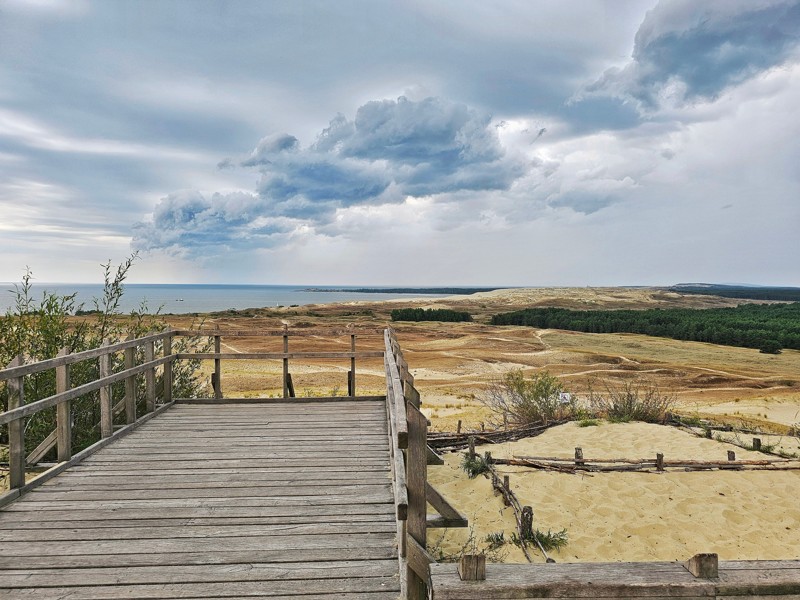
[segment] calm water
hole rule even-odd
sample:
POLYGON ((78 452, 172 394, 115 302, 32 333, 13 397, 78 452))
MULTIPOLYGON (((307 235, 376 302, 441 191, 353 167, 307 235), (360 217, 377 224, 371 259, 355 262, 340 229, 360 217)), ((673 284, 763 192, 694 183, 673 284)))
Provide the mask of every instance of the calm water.
MULTIPOLYGON (((139 308, 144 300, 152 313, 161 306, 163 313, 182 313, 209 312, 225 310, 342 302, 361 300, 374 301, 401 298, 426 297, 443 297, 445 294, 420 294, 362 293, 347 291, 347 286, 277 285, 198 285, 148 284, 126 284, 120 308, 121 312, 126 313, 139 308), (342 291, 304 291, 308 288, 342 291)), ((60 295, 77 293, 76 302, 84 304, 84 309, 93 309, 93 298, 102 296, 102 284, 35 284, 33 288, 33 298, 40 301, 44 289, 60 295)), ((0 314, 4 313, 14 302, 13 283, 0 283, 0 314)))

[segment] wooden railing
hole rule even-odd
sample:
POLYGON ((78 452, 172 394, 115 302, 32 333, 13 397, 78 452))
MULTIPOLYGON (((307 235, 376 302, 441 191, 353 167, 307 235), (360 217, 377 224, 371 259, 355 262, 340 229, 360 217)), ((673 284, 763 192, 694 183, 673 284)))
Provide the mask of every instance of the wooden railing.
POLYGON ((17 356, 4 370, 0 370, 0 382, 6 381, 9 409, 0 414, 0 426, 7 425, 9 450, 9 492, 0 497, 0 505, 7 503, 32 487, 45 481, 118 437, 122 436, 172 403, 172 364, 176 357, 170 352, 174 332, 169 331, 115 343, 106 342, 101 347, 72 354, 63 351, 55 358, 25 365, 24 356, 17 356), (100 408, 100 441, 73 456, 72 401, 98 391, 100 408), (56 428, 27 457, 25 451, 25 419, 52 407, 56 407, 56 428), (55 370, 56 394, 26 403, 24 377, 55 370), (70 386, 70 367, 88 360, 97 360, 99 377, 95 380, 75 387, 70 386), (55 446, 57 450, 58 464, 31 482, 26 482, 26 462, 36 462, 55 446), (137 419, 135 377, 142 374, 145 378, 145 414, 137 419), (124 369, 115 373, 110 372, 111 354, 124 352, 124 369), (119 403, 114 405, 110 386, 125 381, 125 395, 119 403), (162 367, 163 390, 161 399, 162 407, 157 409, 156 386, 156 368, 162 367), (126 424, 115 432, 113 425, 114 415, 124 411, 126 424), (143 349, 144 363, 135 365, 136 350, 143 349), (161 341, 162 357, 155 358, 155 345, 161 341))
POLYGON ((10 501, 62 471, 118 437, 124 435, 173 403, 173 368, 176 360, 213 360, 212 388, 215 400, 223 399, 221 364, 223 360, 279 360, 283 362, 283 398, 295 397, 290 370, 290 360, 305 359, 340 359, 349 360, 347 397, 356 397, 356 359, 383 358, 384 351, 356 351, 356 338, 363 335, 383 336, 383 330, 347 329, 309 330, 291 331, 286 328, 280 331, 169 330, 139 338, 114 343, 106 342, 101 347, 71 354, 64 350, 55 358, 26 364, 23 356, 17 356, 0 374, 0 383, 5 382, 8 394, 8 409, 0 415, 0 426, 7 425, 9 450, 8 476, 10 492, 0 496, 0 506, 10 501), (98 392, 100 440, 73 456, 73 401, 98 392), (289 339, 293 337, 348 336, 349 352, 289 352, 289 339), (25 420, 52 407, 56 407, 56 427, 34 450, 26 454, 25 435, 25 420), (221 352, 222 338, 266 337, 283 337, 283 352, 221 352), (25 378, 55 370, 55 394, 25 402, 25 378), (173 352, 173 341, 178 336, 197 338, 208 337, 213 340, 214 352, 173 352), (79 363, 97 360, 97 379, 72 388, 69 369, 79 363), (27 466, 37 463, 55 447, 58 463, 32 481, 26 481, 27 466), (144 415, 137 415, 137 376, 144 376, 144 415), (115 403, 111 386, 124 381, 124 396, 115 403), (122 352, 121 369, 113 372, 111 356, 122 352), (115 430, 114 417, 125 412, 124 424, 115 430), (144 358, 141 364, 136 364, 137 355, 144 358), (160 355, 156 357, 157 343, 160 355))
POLYGON ((435 561, 426 549, 427 528, 436 527, 467 527, 467 519, 450 504, 427 480, 427 465, 444 463, 427 445, 427 419, 420 410, 421 398, 395 335, 391 328, 385 331, 385 361, 387 396, 386 400, 389 425, 391 459, 398 529, 398 543, 402 596, 411 600, 423 600, 427 598, 430 585, 430 565, 435 561), (426 510, 429 503, 440 514, 429 517, 426 510))

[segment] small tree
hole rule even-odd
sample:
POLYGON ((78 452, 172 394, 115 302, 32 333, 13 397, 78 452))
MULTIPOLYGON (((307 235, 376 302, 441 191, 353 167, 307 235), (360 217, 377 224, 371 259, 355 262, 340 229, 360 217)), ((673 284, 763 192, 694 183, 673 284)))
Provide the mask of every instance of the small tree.
POLYGON ((496 416, 492 424, 496 426, 506 418, 512 426, 525 426, 537 424, 547 424, 552 421, 566 418, 573 412, 573 406, 569 403, 564 403, 561 399, 564 388, 560 380, 546 371, 539 372, 526 379, 521 369, 513 369, 505 374, 499 379, 491 383, 481 400, 496 416))
MULTIPOLYGON (((22 355, 28 363, 53 358, 63 349, 73 353, 100 346, 104 340, 121 341, 129 335, 137 337, 165 330, 167 325, 160 316, 160 309, 151 314, 146 304, 126 316, 119 311, 126 275, 136 259, 135 253, 115 268, 110 262, 104 264, 104 285, 102 297, 93 300, 94 309, 81 318, 73 315, 82 313, 83 305, 76 305, 75 294, 63 296, 44 290, 40 300, 34 299, 32 285, 33 275, 28 268, 20 284, 14 285, 14 305, 0 319, 0 368, 4 368, 15 356, 22 355)), ((99 394, 95 392, 72 401, 74 451, 79 451, 99 439, 99 394)), ((176 397, 190 397, 199 393, 204 384, 197 379, 200 361, 181 361, 175 363, 173 369, 173 389, 176 397)), ((26 420, 25 431, 26 451, 32 451, 55 427, 55 407, 37 413, 26 420)), ((24 394, 28 402, 55 394, 55 371, 50 369, 24 378, 24 394)), ((97 360, 85 360, 70 366, 70 383, 74 387, 99 379, 99 368, 97 360)), ((194 347, 203 352, 208 350, 208 343, 198 346, 195 338, 179 338, 173 346, 173 352, 185 352, 194 347)), ((142 413, 145 407, 144 379, 140 376, 137 380, 137 412, 142 413)), ((122 370, 124 366, 121 352, 110 355, 112 372, 122 370)), ((0 410, 8 410, 8 388, 0 382, 0 410)), ((113 385, 113 396, 120 399, 124 394, 124 381, 113 385)), ((4 425, 0 430, 0 443, 7 442, 7 429, 4 425)), ((139 349, 136 363, 144 362, 143 350, 139 349)), ((163 377, 158 377, 157 388, 163 389, 163 377)), ((159 342, 156 346, 156 354, 162 349, 159 342)))

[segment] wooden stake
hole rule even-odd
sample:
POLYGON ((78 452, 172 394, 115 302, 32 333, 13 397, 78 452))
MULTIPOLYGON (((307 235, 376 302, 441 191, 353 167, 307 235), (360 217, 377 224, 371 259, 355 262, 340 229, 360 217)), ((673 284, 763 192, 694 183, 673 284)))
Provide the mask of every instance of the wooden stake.
POLYGON ((523 506, 521 514, 521 521, 520 526, 521 530, 521 534, 525 540, 530 540, 533 535, 532 531, 533 517, 533 511, 531 506, 523 506))
POLYGON ((485 555, 463 555, 458 565, 458 573, 462 581, 478 581, 485 580, 486 576, 485 569, 486 571, 485 555))
POLYGON ((759 438, 754 437, 753 440, 752 447, 754 451, 759 451, 761 450, 762 440, 759 438))
POLYGON ((664 457, 663 453, 657 453, 656 458, 656 467, 657 471, 664 471, 664 457))
POLYGON ((576 466, 581 466, 585 464, 582 448, 578 447, 576 447, 574 453, 575 461, 574 461, 576 466))
POLYGON ((457 434, 459 434, 461 433, 462 421, 460 420, 458 420, 457 425, 457 434))
POLYGON ((715 553, 701 553, 694 556, 685 563, 685 566, 695 578, 712 579, 718 577, 718 555, 715 553))
POLYGON ((476 457, 475 450, 475 440, 473 436, 468 437, 468 455, 470 460, 472 460, 476 457))
POLYGON ((729 450, 728 452, 727 450, 727 455, 728 461, 735 461, 736 459, 735 451, 733 451, 729 450))
MULTIPOLYGON (((510 475, 504 475, 503 480, 503 486, 506 491, 510 491, 510 475)), ((507 494, 503 494, 504 505, 509 507, 510 501, 507 494)))

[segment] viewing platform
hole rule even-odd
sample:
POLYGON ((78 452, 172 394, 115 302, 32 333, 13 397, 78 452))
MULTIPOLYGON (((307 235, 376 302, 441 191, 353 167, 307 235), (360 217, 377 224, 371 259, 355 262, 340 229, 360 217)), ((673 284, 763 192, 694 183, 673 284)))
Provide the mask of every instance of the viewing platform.
POLYGON ((0 375, 9 397, 8 410, 0 415, 8 436, 10 490, 0 497, 0 599, 226 598, 408 599, 572 598, 800 598, 800 561, 718 561, 716 555, 698 555, 685 563, 617 563, 486 565, 484 556, 465 555, 459 563, 436 564, 425 548, 428 527, 465 527, 468 520, 427 481, 427 466, 443 462, 427 445, 427 420, 420 410, 420 396, 393 331, 224 332, 191 330, 162 332, 32 364, 18 356, 0 375), (223 396, 222 360, 282 360, 282 398, 227 398, 223 396), (346 396, 295 398, 289 362, 320 359, 349 361, 346 396), (180 360, 214 360, 212 398, 173 398, 173 366, 180 360), (99 403, 99 441, 74 454, 72 401, 89 397, 99 403), (357 395, 357 361, 382 358, 386 394, 357 395), (283 352, 222 352, 222 338, 247 336, 282 337, 283 352), (47 409, 56 413, 55 428, 35 449, 25 448, 26 420, 47 409), (338 335, 350 344, 347 352, 288 351, 292 335, 311 340, 338 335), (25 402, 26 378, 54 370, 55 394, 25 402), (175 337, 204 335, 213 340, 214 352, 172 352, 175 337), (69 367, 85 361, 99 361, 98 379, 72 386, 69 367), (36 478, 26 478, 26 471, 50 453, 58 460, 36 478), (356 351, 356 337, 374 336, 382 350, 356 351))

